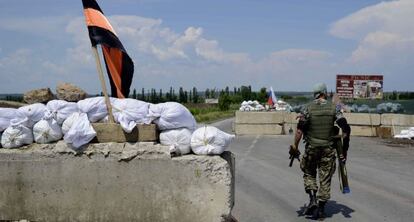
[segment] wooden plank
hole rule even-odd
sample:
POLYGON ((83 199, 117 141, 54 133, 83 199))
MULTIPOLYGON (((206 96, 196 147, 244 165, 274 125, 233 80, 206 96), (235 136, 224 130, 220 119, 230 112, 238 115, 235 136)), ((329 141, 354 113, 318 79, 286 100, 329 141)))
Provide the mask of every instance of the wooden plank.
POLYGON ((97 135, 92 142, 93 143, 116 142, 122 143, 125 142, 154 142, 158 140, 159 136, 159 132, 155 124, 143 125, 137 125, 131 133, 127 133, 123 131, 122 127, 118 124, 114 123, 92 123, 92 125, 95 130, 97 135))

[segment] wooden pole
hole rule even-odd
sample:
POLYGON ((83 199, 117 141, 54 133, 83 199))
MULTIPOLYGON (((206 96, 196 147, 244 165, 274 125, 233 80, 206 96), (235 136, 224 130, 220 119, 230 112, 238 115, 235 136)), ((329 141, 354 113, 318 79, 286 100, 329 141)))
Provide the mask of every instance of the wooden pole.
POLYGON ((101 84, 103 94, 104 94, 106 106, 108 111, 109 121, 109 123, 115 123, 112 112, 112 107, 107 93, 105 80, 104 77, 102 67, 99 56, 98 51, 96 46, 92 46, 92 50, 94 54, 96 62, 98 73, 101 84))

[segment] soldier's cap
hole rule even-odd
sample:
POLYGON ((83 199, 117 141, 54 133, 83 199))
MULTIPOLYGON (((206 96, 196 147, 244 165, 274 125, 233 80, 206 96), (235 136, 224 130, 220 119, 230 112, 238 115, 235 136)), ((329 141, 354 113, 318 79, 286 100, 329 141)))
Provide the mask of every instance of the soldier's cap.
POLYGON ((319 83, 314 85, 313 90, 314 98, 317 99, 321 94, 325 94, 326 96, 327 92, 327 87, 325 83, 319 83))

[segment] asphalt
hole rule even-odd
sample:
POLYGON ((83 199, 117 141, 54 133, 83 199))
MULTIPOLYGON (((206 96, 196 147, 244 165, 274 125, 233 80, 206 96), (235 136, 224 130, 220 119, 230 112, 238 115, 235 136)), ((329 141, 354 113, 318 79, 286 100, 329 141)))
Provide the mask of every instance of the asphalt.
MULTIPOLYGON (((414 221, 414 148, 407 145, 398 146, 398 145, 389 146, 383 140, 376 138, 352 137, 351 141, 347 167, 351 192, 350 194, 341 194, 339 187, 339 181, 337 171, 333 177, 331 192, 331 200, 327 203, 326 210, 327 217, 324 221, 386 221, 399 222, 414 221)), ((304 205, 307 201, 307 195, 304 191, 301 171, 299 167, 299 162, 295 161, 293 167, 288 167, 289 162, 288 155, 288 145, 294 140, 292 135, 273 136, 237 136, 228 149, 236 155, 236 185, 235 204, 232 214, 241 222, 308 221, 314 219, 303 216, 304 205)), ((212 124, 226 132, 232 133, 233 118, 212 124)), ((303 145, 299 148, 303 151, 303 145)))

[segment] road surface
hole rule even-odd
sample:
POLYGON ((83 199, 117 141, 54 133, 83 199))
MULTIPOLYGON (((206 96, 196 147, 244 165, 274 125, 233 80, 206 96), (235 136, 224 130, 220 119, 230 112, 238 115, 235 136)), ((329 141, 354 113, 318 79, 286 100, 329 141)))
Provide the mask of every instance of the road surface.
MULTIPOLYGON (((347 166, 351 193, 345 195, 340 193, 337 171, 334 175, 331 192, 331 198, 326 207, 327 221, 390 221, 394 222, 401 221, 414 221, 414 147, 404 146, 387 146, 382 139, 374 138, 353 137, 351 141, 347 166)), ((282 135, 280 136, 237 136, 229 148, 236 156, 236 188, 235 205, 233 209, 233 215, 241 222, 310 221, 303 214, 303 210, 308 198, 303 188, 302 175, 297 160, 292 168, 288 168, 288 145, 292 142, 293 136, 282 135)), ((219 128, 231 134, 233 118, 212 124, 219 128)), ((303 145, 299 148, 303 151, 303 145)))

